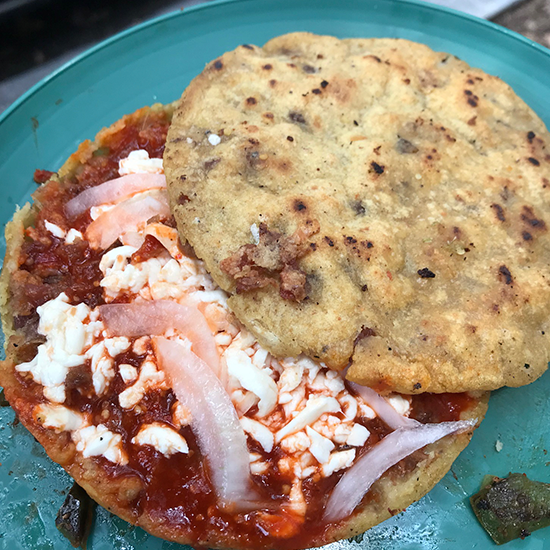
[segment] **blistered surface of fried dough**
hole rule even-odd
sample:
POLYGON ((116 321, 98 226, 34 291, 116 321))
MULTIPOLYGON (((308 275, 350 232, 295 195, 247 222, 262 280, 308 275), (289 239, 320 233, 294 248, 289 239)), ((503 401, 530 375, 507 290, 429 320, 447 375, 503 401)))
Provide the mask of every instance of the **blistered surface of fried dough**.
POLYGON ((550 273, 549 258, 550 137, 543 123, 505 83, 447 54, 434 52, 424 45, 393 39, 340 39, 293 33, 268 42, 264 47, 242 46, 212 62, 185 90, 170 131, 164 158, 172 205, 182 236, 187 238, 221 287, 233 293, 229 303, 241 321, 277 356, 291 356, 304 353, 340 370, 353 358, 348 378, 378 389, 410 393, 492 389, 529 383, 546 370, 549 356, 550 273), (308 220, 318 220, 322 229, 311 238, 315 249, 298 261, 307 278, 307 298, 299 303, 281 298, 275 285, 236 294, 235 281, 220 269, 220 262, 254 241, 250 226, 264 222, 269 230, 289 235, 308 220))

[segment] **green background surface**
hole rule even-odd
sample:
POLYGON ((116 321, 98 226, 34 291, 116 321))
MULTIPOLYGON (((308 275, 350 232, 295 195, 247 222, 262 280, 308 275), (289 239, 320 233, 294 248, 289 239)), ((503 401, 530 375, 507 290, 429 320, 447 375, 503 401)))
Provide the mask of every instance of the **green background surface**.
MULTIPOLYGON (((31 90, 0 117, 0 214, 3 225, 11 216, 16 204, 22 204, 36 186, 31 179, 35 168, 57 170, 84 138, 92 138, 98 130, 145 104, 174 101, 209 60, 243 43, 262 44, 278 34, 295 31, 308 31, 345 37, 401 37, 424 43, 437 50, 449 52, 507 81, 549 126, 550 120, 550 52, 518 35, 486 22, 415 1, 243 0, 204 5, 157 19, 110 39, 71 62, 31 90)), ((347 541, 331 544, 328 549, 384 550, 489 549, 495 546, 476 521, 467 500, 487 473, 504 476, 511 471, 525 472, 534 479, 550 482, 550 440, 549 417, 550 373, 528 387, 494 392, 486 420, 476 432, 471 444, 455 463, 452 470, 430 494, 401 514, 366 533, 361 543, 347 541), (495 444, 498 439, 504 445, 500 453, 496 452, 495 444)), ((12 409, 0 408, 0 548, 34 550, 71 548, 54 527, 54 517, 71 482, 61 468, 51 463, 39 445, 14 418, 12 409)), ((173 549, 182 547, 150 536, 99 509, 89 544, 90 550, 173 549)), ((506 549, 542 550, 550 547, 550 528, 506 545, 506 549)))

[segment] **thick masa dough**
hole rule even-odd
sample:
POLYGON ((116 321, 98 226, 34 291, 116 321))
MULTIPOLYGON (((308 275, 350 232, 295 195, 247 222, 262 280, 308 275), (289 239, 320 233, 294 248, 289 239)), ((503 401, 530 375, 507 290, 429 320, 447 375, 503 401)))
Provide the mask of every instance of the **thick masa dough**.
POLYGON ((228 303, 238 317, 271 352, 281 357, 305 354, 337 370, 351 363, 347 378, 380 390, 407 393, 485 390, 528 384, 546 371, 550 346, 550 240, 548 232, 550 201, 550 137, 543 123, 504 82, 445 53, 437 53, 423 45, 396 39, 347 39, 299 33, 274 38, 262 48, 244 45, 210 63, 183 94, 172 123, 164 159, 172 207, 181 233, 204 261, 218 285, 233 294, 228 303), (263 223, 267 229, 288 236, 307 222, 318 221, 321 230, 311 238, 312 250, 297 262, 306 276, 306 298, 299 302, 281 298, 277 284, 237 294, 234 280, 219 265, 245 245, 254 243, 251 226, 263 223))

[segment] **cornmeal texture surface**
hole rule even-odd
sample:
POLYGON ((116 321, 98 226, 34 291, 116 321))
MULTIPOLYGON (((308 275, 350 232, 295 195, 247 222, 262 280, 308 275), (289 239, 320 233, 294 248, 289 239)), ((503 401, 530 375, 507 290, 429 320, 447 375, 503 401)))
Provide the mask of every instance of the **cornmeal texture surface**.
POLYGON ((487 390, 530 383, 546 370, 549 353, 550 274, 549 257, 550 138, 542 121, 502 80, 471 67, 450 54, 437 53, 423 45, 396 39, 339 39, 300 33, 275 38, 262 47, 243 45, 210 63, 185 91, 174 116, 164 157, 171 204, 181 235, 187 239, 219 285, 232 294, 229 303, 236 315, 274 355, 283 356, 307 355, 337 370, 351 364, 346 377, 379 390, 407 393, 487 390))

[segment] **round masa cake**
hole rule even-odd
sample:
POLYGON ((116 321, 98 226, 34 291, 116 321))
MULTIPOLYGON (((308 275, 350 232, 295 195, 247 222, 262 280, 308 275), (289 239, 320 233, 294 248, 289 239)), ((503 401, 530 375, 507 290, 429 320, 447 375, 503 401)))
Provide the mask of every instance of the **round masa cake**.
POLYGON ((34 203, 19 210, 6 228, 8 248, 0 282, 2 323, 6 338, 6 359, 0 366, 0 383, 19 418, 45 449, 97 502, 124 519, 166 539, 211 548, 306 548, 357 534, 400 511, 427 492, 444 475, 485 414, 487 394, 400 396, 365 398, 339 375, 303 356, 278 360, 263 349, 225 306, 225 296, 190 249, 179 242, 162 183, 162 152, 173 108, 158 106, 139 110, 100 132, 94 142, 85 141, 56 174, 39 171, 35 177, 43 183, 34 195, 34 203), (356 464, 360 466, 381 443, 405 435, 409 441, 424 430, 465 420, 427 446, 422 446, 402 459, 382 456, 386 472, 376 480, 354 510, 333 520, 325 518, 325 507, 356 464), (193 408, 189 395, 198 393, 200 399, 221 408, 222 416, 206 429, 230 428, 244 442, 245 480, 260 498, 254 507, 223 504, 217 468, 225 471, 239 460, 232 441, 223 441, 223 433, 216 434, 217 448, 205 436, 204 417, 215 416, 211 410, 193 408), (161 345, 177 348, 183 362, 193 363, 193 378, 210 377, 202 389, 181 381, 177 365, 169 365, 161 345), (215 349, 219 357, 217 378, 207 349, 215 349))
POLYGON ((337 370, 350 366, 347 378, 385 392, 455 392, 524 385, 534 380, 547 369, 550 346, 550 238, 547 227, 550 204, 550 137, 542 121, 502 80, 471 67, 451 54, 434 52, 425 45, 394 39, 345 39, 298 33, 277 37, 262 47, 243 45, 211 62, 184 92, 175 112, 164 157, 172 209, 182 236, 189 241, 217 283, 231 295, 229 306, 261 343, 278 357, 303 353, 337 370))

